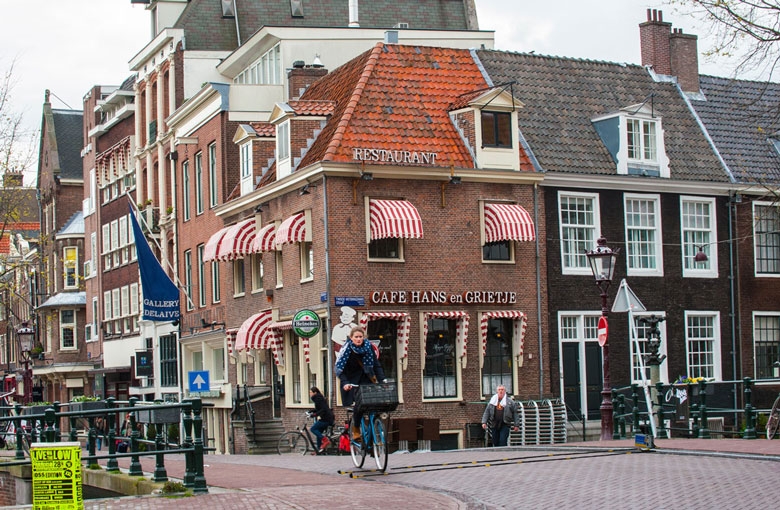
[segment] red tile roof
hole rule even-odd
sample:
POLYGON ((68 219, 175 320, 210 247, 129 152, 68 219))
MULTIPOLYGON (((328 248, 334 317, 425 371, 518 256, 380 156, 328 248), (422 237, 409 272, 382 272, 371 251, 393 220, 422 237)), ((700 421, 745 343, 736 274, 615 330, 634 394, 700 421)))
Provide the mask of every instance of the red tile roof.
POLYGON ((258 137, 276 137, 276 125, 266 122, 250 122, 250 126, 254 129, 258 137))
POLYGON ((487 84, 468 50, 458 49, 384 44, 379 42, 374 48, 327 75, 310 86, 302 97, 302 101, 329 100, 336 102, 333 116, 301 162, 300 167, 319 161, 353 162, 353 148, 367 148, 398 151, 438 153, 434 166, 470 168, 474 166, 472 158, 448 115, 448 110, 464 93, 486 89, 487 84))
POLYGON ((308 101, 294 100, 287 103, 294 111, 296 115, 302 116, 306 115, 319 116, 324 116, 331 115, 335 109, 336 103, 333 101, 308 101))

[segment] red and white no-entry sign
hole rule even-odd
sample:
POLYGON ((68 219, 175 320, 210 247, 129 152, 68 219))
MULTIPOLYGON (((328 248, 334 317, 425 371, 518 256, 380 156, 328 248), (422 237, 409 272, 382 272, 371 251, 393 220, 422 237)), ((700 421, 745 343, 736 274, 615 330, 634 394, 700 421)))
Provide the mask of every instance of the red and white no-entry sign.
POLYGON ((603 347, 607 343, 608 331, 608 325, 606 317, 602 316, 599 320, 598 325, 598 341, 599 345, 603 347))

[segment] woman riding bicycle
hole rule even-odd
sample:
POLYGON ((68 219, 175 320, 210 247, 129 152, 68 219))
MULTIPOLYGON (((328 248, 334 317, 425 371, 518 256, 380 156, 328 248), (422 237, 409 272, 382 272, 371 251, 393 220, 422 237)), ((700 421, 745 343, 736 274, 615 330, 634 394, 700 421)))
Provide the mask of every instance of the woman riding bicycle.
POLYGON ((328 405, 324 396, 316 386, 310 387, 310 397, 315 405, 315 410, 311 414, 319 419, 310 427, 311 432, 316 436, 316 445, 317 451, 321 451, 329 446, 330 441, 327 437, 323 437, 323 433, 326 429, 334 424, 335 418, 333 412, 328 405))
MULTIPOLYGON (((371 344, 365 340, 365 330, 360 327, 353 327, 350 332, 349 337, 339 352, 335 367, 335 372, 341 383, 341 389, 342 405, 347 406, 354 405, 356 385, 368 385, 385 380, 385 375, 371 344)), ((355 408, 352 426, 353 438, 357 441, 361 440, 360 422, 363 413, 359 408, 355 408)))

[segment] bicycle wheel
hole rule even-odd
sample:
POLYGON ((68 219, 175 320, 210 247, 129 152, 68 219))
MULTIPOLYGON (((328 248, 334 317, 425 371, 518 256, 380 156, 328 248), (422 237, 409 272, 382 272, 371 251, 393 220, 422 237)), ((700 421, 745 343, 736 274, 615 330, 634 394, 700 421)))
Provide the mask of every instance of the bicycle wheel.
POLYGON ((780 396, 775 400, 775 401, 767 422, 766 433, 767 431, 767 439, 773 439, 777 433, 780 426, 780 396))
POLYGON ((387 466, 388 451, 386 441, 386 437, 383 423, 379 417, 375 417, 373 424, 373 456, 379 471, 384 472, 387 466))
POLYGON ((353 463, 356 468, 361 468, 365 462, 366 451, 361 444, 357 444, 353 436, 352 428, 351 426, 349 431, 350 445, 350 453, 353 463))
POLYGON ((282 434, 279 438, 277 445, 277 453, 281 455, 287 455, 291 454, 302 455, 306 455, 308 448, 308 444, 302 433, 295 431, 290 431, 282 434))

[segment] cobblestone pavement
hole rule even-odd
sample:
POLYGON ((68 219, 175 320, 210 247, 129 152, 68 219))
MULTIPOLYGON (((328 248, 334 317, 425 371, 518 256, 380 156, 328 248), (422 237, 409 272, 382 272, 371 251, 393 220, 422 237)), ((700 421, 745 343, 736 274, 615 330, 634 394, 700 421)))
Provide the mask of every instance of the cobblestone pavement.
MULTIPOLYGON (((303 508, 374 508, 387 505, 431 509, 461 509, 468 510, 510 508, 620 508, 657 510, 671 507, 749 509, 778 507, 780 472, 780 441, 752 440, 675 440, 657 440, 657 450, 647 452, 634 449, 632 441, 577 443, 544 447, 523 447, 500 449, 481 449, 389 455, 389 471, 385 474, 353 469, 350 457, 276 456, 207 456, 204 469, 210 493, 182 500, 146 496, 85 501, 85 509, 155 509, 189 507, 216 510, 303 508)), ((184 465, 180 459, 165 462, 171 478, 182 478, 184 465)), ((154 471, 153 461, 147 458, 143 463, 145 472, 154 471)), ((373 460, 366 458, 366 468, 373 460)))

